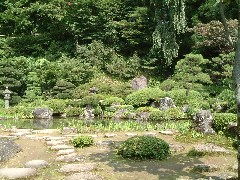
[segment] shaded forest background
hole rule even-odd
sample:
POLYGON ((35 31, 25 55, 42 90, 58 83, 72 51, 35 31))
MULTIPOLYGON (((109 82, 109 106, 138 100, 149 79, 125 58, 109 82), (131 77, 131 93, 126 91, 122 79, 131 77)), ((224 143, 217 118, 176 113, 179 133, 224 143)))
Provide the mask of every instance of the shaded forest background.
MULTIPOLYGON (((39 99, 55 98, 60 99, 79 99, 87 95, 89 88, 94 86, 99 88, 102 94, 108 94, 124 98, 132 91, 129 83, 135 76, 145 75, 149 81, 149 87, 157 87, 167 91, 178 89, 189 89, 197 91, 210 102, 213 97, 221 102, 227 112, 236 112, 234 105, 234 93, 232 89, 232 65, 234 58, 234 50, 225 38, 224 29, 221 22, 219 8, 215 5, 216 1, 212 0, 189 0, 185 2, 186 24, 184 31, 174 33, 175 43, 168 51, 162 47, 155 48, 154 34, 159 24, 157 13, 159 12, 167 18, 171 10, 156 1, 144 0, 76 0, 72 1, 58 0, 46 0, 42 1, 26 0, 1 0, 0 5, 0 87, 1 93, 7 85, 13 93, 11 103, 16 104, 22 101, 29 102, 39 99)), ((237 36, 237 11, 235 1, 225 6, 225 10, 229 29, 234 43, 237 36)), ((173 39, 172 34, 163 34, 167 44, 173 39)))

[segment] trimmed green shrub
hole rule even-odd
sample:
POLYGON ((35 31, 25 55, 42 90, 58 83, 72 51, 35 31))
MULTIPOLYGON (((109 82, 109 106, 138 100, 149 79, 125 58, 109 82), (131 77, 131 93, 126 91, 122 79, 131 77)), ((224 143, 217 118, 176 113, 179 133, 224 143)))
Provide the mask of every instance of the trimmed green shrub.
POLYGON ((106 106, 110 106, 114 104, 121 105, 123 105, 125 103, 123 99, 118 97, 109 97, 105 99, 104 99, 101 104, 101 105, 106 106))
POLYGON ((146 106, 144 107, 140 107, 136 109, 136 113, 143 112, 147 112, 160 111, 158 110, 160 109, 149 106, 146 106))
POLYGON ((186 96, 187 90, 185 89, 180 89, 178 90, 173 90, 168 92, 168 96, 173 99, 174 103, 178 106, 181 106, 188 105, 188 109, 187 114, 191 116, 195 113, 201 109, 209 109, 210 107, 208 101, 206 101, 202 95, 202 94, 197 91, 191 90, 188 92, 188 96, 186 96))
POLYGON ((159 138, 150 136, 137 136, 128 139, 122 143, 119 147, 117 151, 117 154, 123 156, 121 157, 132 159, 141 159, 139 160, 152 159, 161 160, 165 159, 170 155, 169 144, 163 140, 159 138))
POLYGON ((166 96, 166 93, 160 89, 158 88, 146 88, 134 92, 128 95, 125 100, 126 104, 130 104, 134 106, 140 106, 147 105, 151 102, 156 101, 160 98, 162 98, 166 96))
POLYGON ((157 111, 152 111, 149 116, 149 120, 152 121, 156 121, 173 120, 178 120, 186 118, 186 114, 180 109, 182 108, 178 108, 179 107, 175 108, 170 108, 166 110, 160 111, 161 110, 157 111))
POLYGON ((117 97, 124 98, 133 91, 131 87, 130 83, 115 80, 107 76, 100 74, 101 75, 96 75, 96 76, 91 82, 78 86, 73 92, 73 98, 78 99, 82 98, 89 95, 89 89, 92 87, 96 87, 99 89, 99 93, 100 93, 105 96, 105 95, 110 96, 108 95, 117 97))
POLYGON ((236 113, 236 111, 235 92, 229 89, 227 89, 223 90, 217 97, 218 101, 216 104, 219 104, 223 109, 223 111, 230 113, 236 113))
POLYGON ((227 126, 230 122, 237 122, 237 118, 236 114, 230 113, 214 113, 213 116, 213 126, 214 130, 218 131, 222 131, 224 132, 226 130, 227 126))
POLYGON ((72 142, 73 146, 77 148, 89 147, 89 146, 93 145, 94 142, 93 137, 89 136, 79 136, 75 138, 72 140, 72 142))
POLYGON ((82 107, 85 107, 87 105, 93 105, 91 106, 95 107, 99 105, 99 101, 104 99, 104 96, 100 94, 93 94, 95 95, 86 96, 82 99, 80 103, 82 107))
POLYGON ((67 100, 57 99, 52 99, 45 101, 45 103, 44 104, 48 107, 52 109, 53 113, 60 114, 64 113, 66 108, 67 108, 67 100))
POLYGON ((64 112, 65 112, 66 116, 69 117, 74 116, 78 116, 84 113, 84 109, 79 107, 67 107, 64 112))

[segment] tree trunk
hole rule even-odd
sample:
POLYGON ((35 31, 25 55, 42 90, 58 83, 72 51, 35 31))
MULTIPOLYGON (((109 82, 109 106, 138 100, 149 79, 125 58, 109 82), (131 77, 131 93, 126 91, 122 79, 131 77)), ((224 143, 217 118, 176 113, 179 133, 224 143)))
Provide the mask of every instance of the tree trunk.
POLYGON ((236 90, 236 94, 237 112, 237 128, 238 132, 237 136, 238 144, 238 157, 237 155, 238 163, 238 179, 240 179, 240 148, 239 144, 240 140, 240 0, 238 0, 238 38, 236 46, 236 50, 235 59, 233 70, 234 77, 236 90))
POLYGON ((233 49, 234 47, 234 46, 229 30, 226 19, 224 11, 224 5, 222 1, 220 1, 219 5, 220 9, 220 13, 222 21, 223 26, 224 26, 225 35, 228 42, 230 44, 233 49))

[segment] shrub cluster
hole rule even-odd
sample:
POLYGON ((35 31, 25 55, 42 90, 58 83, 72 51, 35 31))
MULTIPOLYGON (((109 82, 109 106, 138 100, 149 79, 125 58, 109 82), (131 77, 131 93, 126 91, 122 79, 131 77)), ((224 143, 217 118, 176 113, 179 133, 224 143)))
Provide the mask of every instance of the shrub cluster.
POLYGON ((73 146, 79 148, 88 147, 92 145, 93 145, 94 142, 93 137, 89 136, 79 136, 75 138, 72 140, 72 142, 73 146))
POLYGON ((224 132, 226 130, 227 126, 230 122, 235 122, 237 121, 237 117, 236 114, 230 113, 214 113, 213 116, 213 128, 217 131, 222 131, 224 132))
POLYGON ((170 152, 169 148, 169 144, 167 143, 163 140, 159 138, 150 136, 137 136, 128 139, 121 144, 118 149, 117 154, 118 154, 125 158, 134 159, 138 159, 142 160, 147 159, 152 159, 161 160, 165 159, 169 156, 170 152))
POLYGON ((177 108, 170 108, 166 110, 162 111, 158 110, 160 111, 152 111, 149 116, 149 120, 152 121, 156 121, 173 120, 178 120, 186 118, 186 114, 183 112, 181 108, 175 107, 177 108))
POLYGON ((139 90, 132 93, 127 96, 125 100, 127 104, 130 104, 134 106, 140 106, 147 105, 152 102, 155 101, 156 101, 160 98, 162 98, 166 96, 166 93, 160 89, 158 88, 144 88, 146 89, 139 90))

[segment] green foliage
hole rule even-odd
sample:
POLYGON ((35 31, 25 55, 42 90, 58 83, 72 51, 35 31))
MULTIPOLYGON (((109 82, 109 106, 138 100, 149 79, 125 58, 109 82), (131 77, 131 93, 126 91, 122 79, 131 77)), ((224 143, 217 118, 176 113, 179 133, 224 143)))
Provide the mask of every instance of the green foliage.
POLYGON ((56 98, 63 99, 70 99, 72 96, 72 91, 75 87, 75 85, 71 83, 64 80, 61 80, 57 81, 55 86, 53 88, 53 94, 56 98))
POLYGON ((188 153, 187 155, 191 157, 201 157, 205 155, 206 155, 206 153, 201 151, 198 151, 194 149, 191 149, 188 153))
POLYGON ((199 92, 192 90, 180 89, 178 90, 176 89, 168 92, 168 96, 173 99, 174 102, 177 106, 182 107, 187 106, 187 112, 185 112, 189 115, 187 116, 191 116, 195 113, 201 109, 209 109, 210 107, 209 103, 199 92), (186 95, 187 93, 188 91, 188 96, 186 95))
POLYGON ((183 112, 181 108, 170 108, 168 109, 163 111, 157 110, 159 111, 152 111, 149 116, 149 120, 151 121, 155 121, 157 122, 161 121, 174 120, 181 120, 186 118, 186 114, 183 112))
POLYGON ((231 122, 237 122, 237 118, 236 114, 230 113, 214 113, 213 116, 213 126, 214 130, 219 131, 225 132, 228 124, 231 122))
POLYGON ((146 105, 154 101, 157 101, 158 99, 166 96, 166 93, 160 89, 158 88, 146 88, 134 92, 128 95, 125 100, 126 103, 135 106, 141 106, 146 105))
POLYGON ((67 108, 67 102, 66 100, 56 99, 51 99, 46 101, 44 102, 46 103, 44 103, 47 107, 52 109, 53 113, 59 114, 63 114, 64 113, 66 108, 67 108))
POLYGON ((158 110, 160 109, 156 108, 150 106, 146 106, 144 107, 140 107, 136 109, 136 111, 137 113, 142 112, 149 112, 160 111, 158 110))
POLYGON ((234 113, 236 112, 236 103, 235 98, 236 100, 235 96, 236 96, 234 91, 233 91, 229 89, 225 89, 216 97, 217 101, 215 104, 215 106, 219 105, 221 106, 223 110, 222 110, 223 112, 234 113))
POLYGON ((104 96, 100 94, 93 94, 95 95, 84 96, 86 97, 82 98, 80 102, 82 107, 84 107, 88 105, 92 105, 94 107, 98 106, 101 99, 102 101, 104 98, 104 96))
POLYGON ((125 158, 134 159, 141 159, 139 160, 152 159, 161 160, 166 159, 169 155, 170 154, 169 147, 168 143, 167 143, 163 140, 159 138, 150 136, 137 136, 128 139, 121 144, 118 149, 117 154, 118 154, 125 158))
POLYGON ((79 107, 72 107, 71 106, 67 107, 64 111, 64 112, 68 118, 69 117, 78 116, 83 114, 84 113, 84 109, 79 107))
POLYGON ((182 88, 194 90, 201 90, 203 89, 203 85, 207 85, 212 84, 212 82, 209 75, 208 74, 204 72, 205 65, 209 62, 206 58, 205 60, 202 55, 198 54, 187 54, 184 59, 182 59, 178 61, 176 67, 175 65, 175 70, 174 74, 173 79, 174 80, 179 83, 182 88))
POLYGON ((101 105, 105 106, 118 105, 122 105, 126 102, 121 98, 117 97, 109 97, 105 99, 101 102, 101 105))
POLYGON ((75 138, 72 140, 72 142, 73 146, 77 148, 89 147, 89 146, 93 145, 94 142, 93 137, 89 136, 79 136, 75 138))
POLYGON ((81 85, 74 90, 73 94, 73 98, 80 99, 89 94, 89 90, 91 87, 95 87, 99 89, 99 93, 100 93, 103 95, 110 96, 114 96, 122 98, 123 98, 127 97, 125 96, 132 92, 132 87, 131 89, 130 83, 123 82, 118 80, 115 80, 110 77, 104 75, 98 74, 97 74, 95 78, 91 80, 91 82, 81 85))

